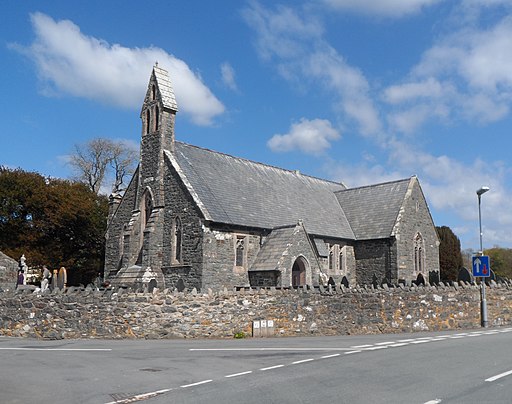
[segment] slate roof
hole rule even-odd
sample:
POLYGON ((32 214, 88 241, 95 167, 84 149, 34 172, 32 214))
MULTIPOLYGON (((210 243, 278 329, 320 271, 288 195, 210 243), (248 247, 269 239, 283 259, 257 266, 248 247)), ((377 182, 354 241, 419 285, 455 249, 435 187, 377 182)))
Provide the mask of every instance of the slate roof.
POLYGON ((338 200, 343 209, 357 240, 389 238, 391 235, 411 180, 411 178, 401 180, 374 185, 357 188, 348 189, 336 192, 338 200))
POLYGON ((285 254, 286 254, 296 228, 296 226, 282 228, 273 230, 260 250, 254 262, 251 266, 250 271, 259 271, 280 270, 280 262, 285 254))
POLYGON ((173 89, 167 70, 161 68, 156 65, 153 68, 153 69, 158 86, 161 95, 164 108, 167 108, 178 112, 178 108, 173 89))
POLYGON ((174 153, 166 152, 167 156, 175 167, 207 219, 216 222, 249 227, 270 229, 295 224, 302 219, 309 234, 327 236, 339 238, 354 239, 354 234, 339 204, 334 192, 345 189, 345 185, 312 177, 295 172, 239 158, 176 141, 174 153))

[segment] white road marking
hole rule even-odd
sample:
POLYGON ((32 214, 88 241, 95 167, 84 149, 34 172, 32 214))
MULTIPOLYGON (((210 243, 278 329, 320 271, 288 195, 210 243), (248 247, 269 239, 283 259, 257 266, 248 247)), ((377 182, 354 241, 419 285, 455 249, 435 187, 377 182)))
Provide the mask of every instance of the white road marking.
POLYGON ((259 370, 263 371, 275 369, 280 368, 286 366, 282 364, 279 365, 272 366, 270 367, 262 368, 259 370))
POLYGON ((173 389, 163 389, 157 391, 136 395, 132 397, 124 399, 114 401, 106 403, 107 404, 124 404, 131 403, 135 401, 139 401, 155 397, 158 395, 171 391, 173 389))
POLYGON ((314 359, 313 358, 310 358, 308 359, 301 360, 297 361, 291 363, 293 364, 299 364, 307 362, 314 361, 314 359))
POLYGON ((431 340, 414 340, 416 341, 411 341, 411 344, 418 344, 431 342, 431 340))
POLYGON ((240 376, 252 373, 252 371, 244 371, 246 372, 242 372, 229 375, 223 376, 226 378, 228 378, 240 376))
POLYGON ((407 343, 415 340, 413 339, 401 339, 403 340, 398 340, 398 342, 403 342, 407 343))
POLYGON ((182 385, 179 387, 184 388, 191 387, 204 384, 209 383, 213 381, 212 379, 207 379, 209 380, 205 380, 198 382, 194 383, 185 385, 182 385))
POLYGON ((351 346, 350 348, 354 349, 358 349, 363 348, 371 347, 374 345, 360 345, 356 346, 351 346))
POLYGON ((338 353, 335 354, 327 355, 320 357, 323 359, 324 359, 340 356, 340 354, 338 353))
POLYGON ((461 336, 453 335, 455 336, 451 336, 448 338, 453 339, 460 339, 465 337, 466 336, 461 336))
POLYGON ((440 399, 433 399, 435 400, 431 400, 423 404, 437 404, 442 402, 442 400, 440 399))
POLYGON ((104 349, 96 348, 98 349, 90 348, 92 349, 82 348, 32 348, 12 347, 0 347, 0 350, 14 350, 35 351, 94 351, 112 351, 112 349, 104 349))
POLYGON ((488 382, 492 382, 494 381, 512 374, 512 370, 511 370, 489 378, 484 380, 488 382))
POLYGON ((375 346, 371 347, 365 348, 362 350, 368 351, 366 350, 371 351, 383 349, 385 349, 389 346, 375 346))
POLYGON ((391 347, 399 347, 409 345, 409 343, 397 343, 395 344, 389 346, 391 347))
POLYGON ((363 352, 360 350, 353 350, 355 351, 350 351, 343 353, 346 355, 357 353, 363 352))
POLYGON ((381 342, 374 344, 378 346, 383 345, 390 345, 395 343, 395 341, 392 341, 388 342, 381 342))
POLYGON ((355 347, 348 348, 332 347, 319 348, 317 347, 301 348, 275 347, 274 347, 269 347, 265 348, 192 348, 188 351, 307 351, 346 351, 351 349, 355 347))

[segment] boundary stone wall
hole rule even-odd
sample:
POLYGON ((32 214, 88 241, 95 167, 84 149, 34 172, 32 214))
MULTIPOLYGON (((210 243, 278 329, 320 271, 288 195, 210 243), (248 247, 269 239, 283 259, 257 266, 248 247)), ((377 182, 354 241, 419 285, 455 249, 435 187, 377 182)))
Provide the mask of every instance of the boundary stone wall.
MULTIPOLYGON (((121 289, 98 290, 70 288, 42 294, 26 290, 0 293, 0 335, 5 336, 57 339, 72 338, 107 338, 111 339, 132 338, 160 339, 171 338, 233 338, 235 334, 251 335, 253 321, 264 320, 273 322, 275 336, 294 336, 392 333, 480 328, 480 286, 462 283, 451 286, 403 286, 392 288, 357 287, 348 289, 341 287, 334 289, 321 287, 312 289, 253 289, 202 293, 169 291, 137 292, 121 289)), ((492 284, 487 289, 489 326, 503 326, 512 324, 512 284, 492 284)))

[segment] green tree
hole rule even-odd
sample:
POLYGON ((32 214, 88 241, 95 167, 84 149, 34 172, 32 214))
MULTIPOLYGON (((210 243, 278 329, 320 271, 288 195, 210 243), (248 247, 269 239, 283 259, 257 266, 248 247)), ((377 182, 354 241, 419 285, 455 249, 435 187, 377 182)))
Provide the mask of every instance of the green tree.
POLYGON ((449 227, 446 226, 436 227, 436 228, 440 241, 439 252, 441 281, 453 281, 457 280, 459 270, 463 267, 463 260, 461 252, 460 240, 449 227))
POLYGON ((490 265, 493 272, 500 277, 505 278, 512 279, 512 249, 505 248, 501 248, 496 246, 490 249, 485 249, 484 254, 490 256, 490 265))
POLYGON ((55 269, 63 266, 68 269, 68 284, 88 283, 102 270, 104 253, 104 235, 108 210, 107 197, 96 194, 83 184, 60 179, 46 178, 37 173, 27 172, 20 169, 14 170, 0 167, 0 250, 8 255, 17 259, 24 253, 30 266, 47 266, 55 269))

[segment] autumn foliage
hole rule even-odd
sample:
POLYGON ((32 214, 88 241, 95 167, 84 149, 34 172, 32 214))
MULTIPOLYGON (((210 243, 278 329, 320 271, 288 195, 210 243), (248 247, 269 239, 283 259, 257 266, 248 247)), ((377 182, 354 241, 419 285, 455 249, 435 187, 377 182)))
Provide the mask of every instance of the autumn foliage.
POLYGON ((64 265, 68 270, 68 284, 88 283, 102 271, 104 251, 104 235, 108 210, 108 199, 91 191, 86 185, 61 179, 47 178, 37 173, 0 167, 0 251, 16 259, 24 254, 30 267, 46 265, 50 268, 59 268, 64 265))

